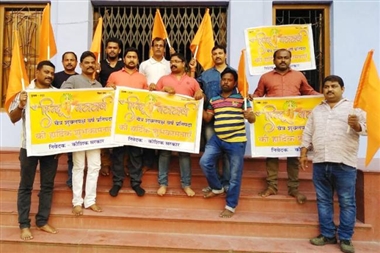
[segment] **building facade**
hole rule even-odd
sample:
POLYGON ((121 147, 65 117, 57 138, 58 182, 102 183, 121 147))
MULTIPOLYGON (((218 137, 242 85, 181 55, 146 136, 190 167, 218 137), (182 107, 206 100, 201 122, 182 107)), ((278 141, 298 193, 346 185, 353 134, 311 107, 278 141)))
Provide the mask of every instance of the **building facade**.
MULTIPOLYGON (((62 71, 61 58, 62 53, 66 51, 75 51, 78 56, 84 51, 89 49, 92 40, 94 12, 100 6, 139 6, 162 7, 180 6, 193 7, 223 6, 227 8, 226 15, 227 24, 226 36, 229 64, 234 67, 238 65, 241 49, 245 48, 244 29, 251 27, 272 25, 276 23, 276 9, 323 9, 325 26, 323 31, 325 35, 323 51, 325 56, 324 63, 324 74, 335 74, 341 76, 346 84, 345 96, 350 99, 354 99, 362 67, 366 56, 369 50, 375 49, 374 59, 379 69, 380 65, 380 0, 340 0, 322 1, 281 0, 277 1, 267 0, 224 0, 202 1, 188 0, 136 1, 120 0, 116 1, 84 0, 77 1, 57 0, 51 0, 51 21, 55 35, 58 53, 52 60, 58 71, 62 71)), ((1 124, 0 143, 0 148, 16 148, 20 146, 20 124, 13 125, 4 110, 1 108, 0 117, 1 124)), ((17 0, 9 1, 5 0, 0 5, 10 6, 14 4, 38 4, 43 5, 47 1, 21 1, 17 0)), ((259 76, 247 76, 251 93, 256 87, 259 76)), ((365 157, 366 138, 362 139, 358 157, 365 157)), ((379 152, 376 157, 380 157, 379 152)))

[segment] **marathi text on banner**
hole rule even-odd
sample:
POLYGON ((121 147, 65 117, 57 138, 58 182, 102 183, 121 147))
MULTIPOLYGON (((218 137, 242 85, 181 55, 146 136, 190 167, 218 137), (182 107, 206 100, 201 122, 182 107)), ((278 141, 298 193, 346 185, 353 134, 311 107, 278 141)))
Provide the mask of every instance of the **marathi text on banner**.
POLYGON ((302 133, 308 117, 314 107, 319 104, 323 99, 323 95, 318 95, 316 96, 282 97, 280 98, 255 98, 253 102, 253 107, 256 118, 256 122, 251 125, 251 153, 252 157, 295 157, 299 156, 300 146, 302 138, 302 133))
POLYGON ((126 145, 130 145, 157 149, 170 150, 193 153, 199 153, 200 134, 202 121, 203 100, 197 101, 190 97, 179 95, 172 95, 162 92, 151 92, 144 90, 140 90, 123 87, 117 87, 115 99, 115 108, 116 116, 113 121, 113 132, 115 143, 126 145))
POLYGON ((28 156, 48 155, 76 151, 86 150, 113 146, 113 140, 111 137, 111 131, 114 102, 114 89, 89 89, 57 90, 49 89, 28 91, 28 102, 26 112, 26 130, 27 148, 28 156))
POLYGON ((290 50, 292 53, 291 68, 297 70, 310 70, 316 68, 314 52, 313 37, 311 26, 311 24, 304 25, 291 25, 273 26, 249 28, 245 29, 245 34, 246 48, 248 52, 248 60, 250 72, 251 75, 260 75, 273 69, 273 53, 278 49, 284 48, 290 50))

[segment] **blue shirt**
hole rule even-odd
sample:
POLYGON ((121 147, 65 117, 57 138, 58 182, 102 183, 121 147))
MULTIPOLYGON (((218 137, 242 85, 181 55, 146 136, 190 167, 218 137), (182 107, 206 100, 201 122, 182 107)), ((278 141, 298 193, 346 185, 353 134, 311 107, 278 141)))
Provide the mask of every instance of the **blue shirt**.
MULTIPOLYGON (((220 95, 221 91, 220 83, 221 79, 221 72, 220 72, 214 67, 211 68, 205 71, 196 79, 200 84, 203 91, 206 96, 205 103, 205 108, 207 108, 208 102, 210 99, 219 95, 220 95)), ((228 64, 226 68, 228 68, 233 69, 228 64)))

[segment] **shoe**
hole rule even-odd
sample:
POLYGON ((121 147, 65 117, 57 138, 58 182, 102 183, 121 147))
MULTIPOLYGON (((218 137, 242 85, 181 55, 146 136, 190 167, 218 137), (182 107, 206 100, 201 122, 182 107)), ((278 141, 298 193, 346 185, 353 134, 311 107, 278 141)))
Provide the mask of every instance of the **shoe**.
POLYGON ((113 197, 116 197, 118 195, 119 191, 121 188, 121 186, 117 185, 113 185, 113 187, 109 190, 109 194, 113 197))
POLYGON ((321 233, 320 235, 314 238, 310 239, 310 243, 317 246, 322 246, 328 244, 336 244, 337 242, 337 241, 336 237, 331 237, 331 238, 323 236, 321 233))
POLYGON ((347 253, 354 253, 355 251, 354 247, 351 241, 349 240, 340 240, 340 248, 342 252, 347 253))
POLYGON ((142 188, 141 187, 140 185, 135 185, 137 186, 133 186, 132 189, 136 192, 137 196, 142 197, 140 196, 144 196, 145 192, 146 191, 142 188))

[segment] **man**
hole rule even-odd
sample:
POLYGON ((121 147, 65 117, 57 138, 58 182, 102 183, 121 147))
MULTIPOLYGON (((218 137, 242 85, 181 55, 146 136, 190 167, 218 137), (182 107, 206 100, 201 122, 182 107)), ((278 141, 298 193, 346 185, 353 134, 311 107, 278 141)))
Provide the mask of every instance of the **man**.
POLYGON ((77 64, 77 56, 74 52, 68 51, 62 55, 62 63, 64 70, 54 74, 54 80, 52 84, 55 87, 59 89, 64 81, 66 81, 70 76, 79 74, 75 71, 77 64))
POLYGON ((226 153, 230 164, 231 176, 229 184, 229 188, 227 192, 225 209, 221 212, 220 217, 225 218, 230 218, 234 214, 239 198, 240 193, 245 149, 247 140, 244 119, 247 119, 249 123, 254 123, 256 118, 251 108, 250 104, 247 104, 247 110, 244 110, 244 103, 248 103, 236 90, 238 76, 237 72, 227 67, 221 74, 221 84, 222 91, 219 96, 211 98, 208 109, 203 114, 203 119, 208 123, 215 117, 214 127, 215 133, 208 142, 205 147, 205 151, 200 160, 200 165, 212 190, 205 193, 204 197, 209 198, 224 193, 224 188, 218 177, 215 161, 222 153, 226 153))
MULTIPOLYGON (((75 69, 77 65, 77 56, 74 52, 68 51, 69 52, 65 52, 62 56, 62 64, 64 68, 64 70, 60 72, 56 73, 55 72, 54 79, 52 85, 57 88, 60 88, 63 82, 67 80, 70 76, 76 75, 79 74, 75 72, 75 69)), ((72 189, 72 167, 73 169, 72 153, 70 152, 71 153, 67 153, 68 159, 67 164, 68 162, 68 178, 66 182, 67 186, 72 189)))
MULTIPOLYGON (((138 196, 142 196, 145 194, 145 190, 141 187, 142 167, 143 162, 142 159, 142 148, 131 146, 122 146, 113 148, 112 164, 113 180, 113 186, 108 193, 112 196, 116 197, 123 184, 125 176, 124 167, 124 157, 127 152, 128 154, 128 166, 131 186, 138 196)), ((137 48, 126 48, 124 55, 124 62, 125 66, 122 70, 112 73, 108 79, 107 87, 123 86, 140 89, 148 89, 147 80, 145 76, 137 71, 137 67, 139 63, 138 52, 137 48)))
POLYGON ((356 204, 355 195, 357 170, 356 169, 358 148, 359 146, 359 135, 366 135, 366 115, 362 110, 358 109, 353 110, 353 103, 342 97, 342 95, 345 89, 343 80, 340 76, 331 75, 324 78, 323 92, 325 99, 321 104, 315 107, 309 117, 303 133, 300 158, 300 166, 304 171, 307 167, 308 162, 307 155, 308 150, 312 147, 314 152, 313 161, 313 182, 316 190, 318 213, 321 234, 317 237, 310 240, 311 244, 319 246, 337 243, 336 233, 340 241, 340 248, 342 252, 349 253, 355 253, 351 240, 354 230, 356 218, 356 204), (338 227, 334 223, 334 191, 335 189, 338 197, 340 211, 340 221, 338 227))
MULTIPOLYGON (((73 183, 72 187, 73 193, 73 198, 72 202, 73 206, 72 213, 78 216, 83 214, 82 204, 84 207, 96 212, 101 212, 102 210, 96 203, 96 194, 97 184, 100 167, 100 149, 93 149, 91 150, 79 151, 73 152, 73 183), (87 156, 87 171, 85 193, 84 200, 82 196, 83 186, 83 180, 86 158, 87 156)), ((102 84, 93 78, 93 75, 96 69, 96 56, 91 51, 84 51, 80 58, 80 67, 83 72, 79 75, 72 76, 62 84, 62 88, 67 89, 75 89, 102 88, 102 84)))
MULTIPOLYGON (((114 72, 121 70, 124 66, 123 60, 119 57, 121 50, 121 43, 119 39, 111 37, 106 42, 106 50, 105 48, 106 55, 106 59, 104 59, 100 62, 100 66, 99 75, 99 80, 104 88, 107 83, 109 76, 114 72)), ((104 176, 108 176, 110 171, 111 165, 111 158, 110 149, 106 148, 101 149, 101 167, 100 174, 104 176)))
MULTIPOLYGON (((185 72, 186 61, 184 56, 176 53, 171 55, 170 62, 171 70, 171 74, 160 78, 154 88, 159 91, 163 91, 172 94, 180 94, 190 96, 197 100, 202 99, 203 97, 203 92, 200 88, 198 83, 195 79, 188 76, 185 72)), ((191 188, 191 162, 189 153, 182 152, 178 152, 180 168, 182 188, 189 197, 195 196, 195 192, 191 188)), ((166 194, 168 183, 168 174, 171 155, 171 151, 163 150, 159 150, 159 167, 158 180, 160 187, 157 192, 160 197, 166 194)))
MULTIPOLYGON (((253 94, 253 97, 280 97, 289 96, 312 95, 318 95, 319 93, 314 90, 308 83, 304 75, 300 72, 290 68, 291 58, 291 52, 286 49, 277 49, 273 55, 273 62, 275 66, 275 69, 261 76, 258 86, 253 94)), ((299 183, 299 163, 297 157, 287 157, 287 163, 288 183, 287 183, 289 195, 296 198, 297 202, 301 204, 306 201, 306 197, 298 191, 299 183)), ((277 194, 278 188, 277 184, 278 178, 279 158, 268 158, 266 159, 267 179, 266 177, 267 184, 267 188, 258 194, 264 198, 266 197, 277 194)))
MULTIPOLYGON (((221 91, 221 74, 227 67, 232 69, 226 62, 227 55, 226 52, 226 48, 220 45, 215 45, 212 49, 211 53, 214 65, 215 66, 205 71, 196 79, 200 84, 203 91, 206 97, 205 99, 204 108, 207 109, 209 105, 209 100, 214 97, 219 96, 221 91)), ((219 177, 225 189, 228 190, 229 185, 230 173, 227 155, 223 155, 222 164, 222 173, 219 177)), ((211 138, 215 134, 214 127, 214 119, 212 118, 210 122, 203 122, 202 127, 202 134, 204 137, 206 144, 211 138)), ((204 192, 208 192, 212 190, 209 186, 201 190, 204 192)), ((219 162, 217 158, 216 162, 217 166, 214 168, 219 172, 219 162)), ((195 68, 196 64, 192 65, 191 74, 193 75, 195 68)))
MULTIPOLYGON (((157 82, 162 76, 167 75, 171 73, 170 67, 170 63, 165 59, 166 45, 165 40, 159 37, 155 37, 157 38, 153 38, 151 46, 152 46, 152 50, 153 54, 148 60, 142 62, 139 68, 139 72, 146 76, 150 89, 153 90, 157 82)), ((143 148, 143 160, 144 162, 143 173, 148 170, 154 167, 154 164, 156 159, 155 150, 151 149, 143 148)), ((172 48, 170 48, 170 54, 174 54, 175 50, 172 48)))
MULTIPOLYGON (((51 208, 53 191, 58 162, 57 156, 53 155, 43 156, 27 156, 26 143, 25 114, 25 107, 27 103, 27 91, 22 91, 15 98, 10 107, 10 118, 13 124, 22 119, 22 145, 19 156, 20 164, 20 175, 21 177, 19 186, 17 199, 18 219, 21 232, 20 236, 22 240, 30 240, 34 238, 30 229, 30 223, 31 221, 29 217, 31 205, 31 198, 34 180, 36 174, 37 164, 40 163, 40 181, 39 204, 36 216, 36 225, 40 230, 54 234, 58 232, 55 228, 48 224, 51 208)), ((55 66, 49 61, 40 61, 37 66, 36 77, 27 88, 27 90, 44 89, 55 89, 51 84, 54 78, 55 66)))

